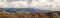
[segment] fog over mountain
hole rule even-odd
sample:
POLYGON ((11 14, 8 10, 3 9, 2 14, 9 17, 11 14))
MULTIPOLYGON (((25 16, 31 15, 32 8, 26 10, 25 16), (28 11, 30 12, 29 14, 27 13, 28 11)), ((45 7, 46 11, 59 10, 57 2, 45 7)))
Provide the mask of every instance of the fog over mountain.
POLYGON ((49 10, 56 11, 60 11, 60 0, 2 0, 4 1, 0 0, 0 5, 1 7, 0 8, 34 8, 44 10, 49 10))

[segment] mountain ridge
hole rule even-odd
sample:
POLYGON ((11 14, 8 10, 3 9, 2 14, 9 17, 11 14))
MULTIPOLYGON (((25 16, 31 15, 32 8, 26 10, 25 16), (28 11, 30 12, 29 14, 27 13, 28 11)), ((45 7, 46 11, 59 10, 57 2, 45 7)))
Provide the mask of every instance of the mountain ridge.
POLYGON ((50 10, 43 10, 32 8, 0 8, 2 10, 8 12, 14 12, 24 10, 22 11, 34 12, 50 12, 50 10))

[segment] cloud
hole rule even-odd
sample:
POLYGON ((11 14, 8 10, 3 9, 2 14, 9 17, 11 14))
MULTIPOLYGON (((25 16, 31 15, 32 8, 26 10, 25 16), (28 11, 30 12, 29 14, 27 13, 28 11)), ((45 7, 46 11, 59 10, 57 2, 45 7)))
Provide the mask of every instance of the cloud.
POLYGON ((0 8, 7 8, 8 7, 8 3, 4 2, 0 2, 0 8))
POLYGON ((4 7, 9 8, 33 8, 45 10, 60 10, 60 2, 57 1, 59 0, 56 0, 53 2, 54 1, 50 2, 46 0, 44 1, 45 0, 40 0, 38 1, 31 1, 30 5, 27 1, 14 1, 10 3, 8 3, 0 2, 1 7, 6 8, 4 7))

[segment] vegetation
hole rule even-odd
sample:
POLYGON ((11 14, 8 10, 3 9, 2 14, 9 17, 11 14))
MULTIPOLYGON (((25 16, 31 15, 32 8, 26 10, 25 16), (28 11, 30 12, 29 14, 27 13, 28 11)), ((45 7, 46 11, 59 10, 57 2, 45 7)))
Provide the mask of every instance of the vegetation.
MULTIPOLYGON (((10 13, 6 13, 0 14, 0 18, 60 18, 60 11, 55 11, 51 12, 22 12, 10 13)), ((1 13, 2 13, 2 12, 1 11, 1 13)))
POLYGON ((2 10, 0 10, 0 18, 6 18, 2 15, 4 15, 2 10))

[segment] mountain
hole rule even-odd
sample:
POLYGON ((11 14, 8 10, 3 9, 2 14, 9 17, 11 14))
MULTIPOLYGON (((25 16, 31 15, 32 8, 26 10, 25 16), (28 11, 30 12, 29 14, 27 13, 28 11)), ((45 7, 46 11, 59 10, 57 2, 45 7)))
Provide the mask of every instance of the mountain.
POLYGON ((2 10, 8 12, 14 12, 24 10, 22 11, 34 12, 49 12, 51 10, 43 10, 32 8, 0 8, 2 10))

